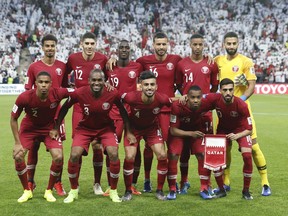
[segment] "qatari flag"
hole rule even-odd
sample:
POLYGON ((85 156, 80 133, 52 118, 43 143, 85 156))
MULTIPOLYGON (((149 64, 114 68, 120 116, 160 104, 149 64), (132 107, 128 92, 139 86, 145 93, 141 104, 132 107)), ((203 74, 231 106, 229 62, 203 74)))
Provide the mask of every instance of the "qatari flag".
POLYGON ((206 168, 210 170, 215 171, 219 170, 220 168, 224 169, 226 166, 226 144, 227 140, 226 139, 226 135, 212 135, 208 134, 210 135, 205 135, 204 140, 205 147, 204 160, 204 168, 206 168))

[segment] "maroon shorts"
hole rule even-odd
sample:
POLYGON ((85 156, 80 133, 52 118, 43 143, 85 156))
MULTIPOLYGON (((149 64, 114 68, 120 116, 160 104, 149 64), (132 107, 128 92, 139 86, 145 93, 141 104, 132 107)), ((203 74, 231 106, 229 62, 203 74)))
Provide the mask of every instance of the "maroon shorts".
POLYGON ((168 153, 173 154, 181 155, 183 149, 183 145, 187 145, 186 148, 187 146, 189 147, 184 149, 190 149, 191 154, 194 154, 203 153, 205 149, 205 146, 202 138, 197 138, 187 137, 183 138, 169 135, 168 142, 167 140, 168 146, 168 153))
MULTIPOLYGON (((133 144, 133 146, 138 147, 139 144, 141 139, 143 138, 145 141, 146 145, 147 145, 150 147, 155 144, 164 144, 163 138, 161 134, 161 130, 159 128, 157 124, 154 125, 146 129, 140 130, 132 129, 132 133, 133 133, 137 140, 137 144, 133 144)), ((125 133, 124 140, 124 146, 131 146, 127 138, 126 134, 125 133)))
POLYGON ((94 130, 89 130, 84 128, 78 127, 75 130, 75 132, 73 140, 72 147, 77 146, 84 148, 85 153, 84 151, 83 155, 87 155, 89 150, 90 143, 94 140, 96 139, 100 141, 103 146, 104 150, 109 146, 118 147, 118 142, 117 137, 113 128, 109 127, 106 127, 102 129, 94 130))
POLYGON ((119 142, 121 142, 123 132, 124 128, 124 123, 122 119, 115 119, 114 122, 114 124, 116 132, 117 137, 119 142))
MULTIPOLYGON (((239 149, 240 148, 243 147, 248 148, 252 148, 252 139, 250 135, 243 137, 236 140, 238 144, 239 149)), ((223 133, 225 132, 219 130, 218 132, 217 130, 217 134, 226 134, 228 133, 223 133)), ((227 138, 227 143, 230 145, 232 145, 232 141, 228 139, 227 138)))
POLYGON ((22 144, 23 148, 30 150, 33 146, 33 145, 36 140, 40 142, 44 142, 45 145, 47 150, 55 148, 59 148, 61 149, 63 148, 62 143, 60 139, 56 140, 50 138, 49 133, 50 129, 38 129, 31 127, 26 127, 28 126, 24 127, 21 127, 19 132, 19 136, 21 144, 22 144))

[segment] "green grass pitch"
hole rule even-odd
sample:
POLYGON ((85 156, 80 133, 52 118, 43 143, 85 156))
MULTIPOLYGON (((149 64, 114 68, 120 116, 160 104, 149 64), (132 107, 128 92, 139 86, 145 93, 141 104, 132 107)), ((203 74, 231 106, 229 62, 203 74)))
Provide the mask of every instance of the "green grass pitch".
MULTIPOLYGON (((58 199, 55 203, 47 203, 43 197, 48 182, 49 170, 51 159, 50 154, 45 151, 44 145, 41 145, 35 179, 37 184, 33 199, 24 204, 18 204, 17 200, 22 194, 22 187, 14 169, 14 162, 12 158, 12 150, 14 144, 9 122, 11 109, 17 96, 0 96, 0 126, 1 130, 0 135, 0 215, 19 215, 23 216, 42 215, 118 215, 213 215, 227 215, 231 216, 240 215, 271 215, 275 216, 282 215, 287 215, 286 210, 287 200, 285 196, 287 189, 287 155, 288 149, 287 145, 288 135, 288 95, 254 95, 251 100, 252 107, 257 126, 258 140, 267 160, 269 180, 272 190, 272 197, 261 197, 260 177, 254 164, 254 168, 251 189, 254 200, 246 201, 241 198, 242 182, 242 159, 235 143, 232 151, 231 184, 232 190, 226 198, 203 201, 199 196, 199 180, 197 176, 197 166, 195 158, 191 156, 189 171, 189 179, 191 186, 187 195, 177 196, 177 200, 164 202, 156 200, 154 193, 134 196, 132 201, 121 203, 112 203, 108 197, 95 196, 92 189, 93 177, 91 150, 89 155, 83 159, 83 164, 80 176, 80 192, 78 200, 70 204, 63 204, 63 197, 54 196, 58 199)), ((63 176, 63 183, 67 192, 70 188, 67 172, 67 164, 71 143, 71 112, 66 116, 67 140, 64 144, 65 158, 63 176)), ((118 190, 120 196, 124 194, 124 186, 122 170, 124 152, 122 144, 120 144, 119 152, 121 160, 121 175, 118 190)), ((156 182, 156 159, 153 160, 152 183, 155 190, 156 182)), ((142 166, 137 189, 143 190, 143 168, 142 166)), ((102 176, 102 186, 104 190, 107 185, 106 174, 104 165, 102 176)), ((167 181, 164 186, 164 193, 168 193, 167 181)), ((212 176, 212 184, 217 185, 212 176)))

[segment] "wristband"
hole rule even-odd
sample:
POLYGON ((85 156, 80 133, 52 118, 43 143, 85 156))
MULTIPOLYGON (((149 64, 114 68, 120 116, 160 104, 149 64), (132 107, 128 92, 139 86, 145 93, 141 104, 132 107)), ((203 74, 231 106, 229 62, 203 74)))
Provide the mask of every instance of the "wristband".
POLYGON ((239 97, 244 101, 248 100, 247 99, 247 96, 243 95, 239 97))

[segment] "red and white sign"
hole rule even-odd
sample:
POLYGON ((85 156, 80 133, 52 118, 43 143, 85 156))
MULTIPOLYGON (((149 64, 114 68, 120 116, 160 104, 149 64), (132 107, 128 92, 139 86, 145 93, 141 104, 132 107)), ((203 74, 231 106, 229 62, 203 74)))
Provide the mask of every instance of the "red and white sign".
POLYGON ((282 84, 256 84, 255 87, 254 94, 288 94, 288 84, 286 83, 282 84))
POLYGON ((210 135, 205 135, 204 140, 205 145, 204 162, 204 168, 206 168, 210 170, 215 171, 219 170, 220 168, 224 169, 226 166, 226 135, 212 135, 208 134, 210 135))

